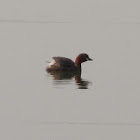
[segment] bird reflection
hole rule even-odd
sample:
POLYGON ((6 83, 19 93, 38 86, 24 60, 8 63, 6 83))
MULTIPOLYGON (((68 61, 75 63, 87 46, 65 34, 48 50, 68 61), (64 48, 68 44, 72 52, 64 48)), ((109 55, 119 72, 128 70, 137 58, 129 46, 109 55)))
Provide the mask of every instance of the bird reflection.
POLYGON ((86 81, 88 80, 83 80, 81 77, 81 71, 75 71, 77 72, 73 71, 51 71, 49 72, 47 71, 53 78, 54 81, 58 81, 55 83, 58 84, 58 85, 64 83, 62 84, 67 84, 61 81, 64 81, 64 79, 66 83, 66 79, 67 80, 69 80, 75 78, 75 82, 78 87, 78 89, 88 89, 88 85, 92 82, 86 81))

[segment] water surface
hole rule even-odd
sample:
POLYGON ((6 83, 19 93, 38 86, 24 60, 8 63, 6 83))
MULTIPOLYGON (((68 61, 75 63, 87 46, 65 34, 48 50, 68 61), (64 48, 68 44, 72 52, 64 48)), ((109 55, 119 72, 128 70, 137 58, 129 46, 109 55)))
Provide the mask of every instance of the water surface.
MULTIPOLYGON (((139 38, 140 34, 139 13, 139 8, 136 2, 126 4, 124 1, 112 3, 109 1, 98 3, 100 2, 89 2, 85 3, 76 1, 76 6, 73 2, 68 4, 64 2, 62 5, 57 3, 61 8, 56 7, 50 1, 48 8, 44 7, 45 3, 36 2, 35 6, 31 7, 31 0, 27 8, 26 1, 21 3, 17 2, 20 10, 16 9, 11 12, 2 8, 0 27, 0 49, 1 47, 0 56, 1 71, 0 74, 0 124, 1 133, 0 138, 4 140, 24 140, 39 139, 44 140, 48 139, 63 140, 86 140, 84 139, 109 140, 133 140, 131 139, 139 140, 140 136, 139 132, 140 126, 140 114, 139 110, 140 102, 140 77, 139 73, 140 69, 140 48, 139 50, 140 43, 139 38), (74 77, 65 77, 69 75, 51 75, 46 72, 47 63, 44 61, 51 61, 52 56, 60 56, 67 57, 74 60, 79 53, 87 53, 93 60, 93 62, 87 62, 82 64, 82 73, 78 83, 74 77), (5 22, 4 19, 10 19, 5 22), (8 21, 12 19, 12 23, 8 21), (18 18, 20 22, 17 22, 18 18)), ((12 4, 13 8, 16 4, 12 4)))

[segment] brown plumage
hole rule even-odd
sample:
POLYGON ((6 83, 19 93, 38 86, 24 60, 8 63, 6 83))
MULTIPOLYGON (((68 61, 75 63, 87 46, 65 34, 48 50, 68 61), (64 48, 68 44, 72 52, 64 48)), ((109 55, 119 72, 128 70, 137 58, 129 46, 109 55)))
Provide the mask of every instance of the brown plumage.
POLYGON ((90 59, 88 55, 84 53, 80 54, 76 57, 75 63, 70 59, 69 58, 61 57, 53 57, 52 61, 46 69, 48 71, 56 71, 61 70, 70 71, 81 70, 81 63, 85 62, 86 61, 92 61, 92 59, 90 59))

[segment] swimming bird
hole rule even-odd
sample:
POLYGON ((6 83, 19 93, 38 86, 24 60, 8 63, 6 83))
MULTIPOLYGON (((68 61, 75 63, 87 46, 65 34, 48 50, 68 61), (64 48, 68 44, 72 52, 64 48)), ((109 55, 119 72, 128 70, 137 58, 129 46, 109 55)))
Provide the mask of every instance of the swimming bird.
POLYGON ((68 58, 62 57, 53 57, 52 60, 49 65, 46 69, 48 72, 53 71, 81 71, 81 64, 84 62, 89 61, 93 61, 86 53, 82 53, 80 54, 76 57, 75 62, 68 58))

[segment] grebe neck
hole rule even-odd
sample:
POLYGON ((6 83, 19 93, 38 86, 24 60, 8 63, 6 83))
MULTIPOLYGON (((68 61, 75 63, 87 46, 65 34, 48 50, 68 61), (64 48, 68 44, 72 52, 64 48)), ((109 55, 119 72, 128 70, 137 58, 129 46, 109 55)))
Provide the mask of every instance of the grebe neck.
POLYGON ((77 57, 75 61, 75 66, 79 68, 81 68, 81 62, 79 58, 77 57))

